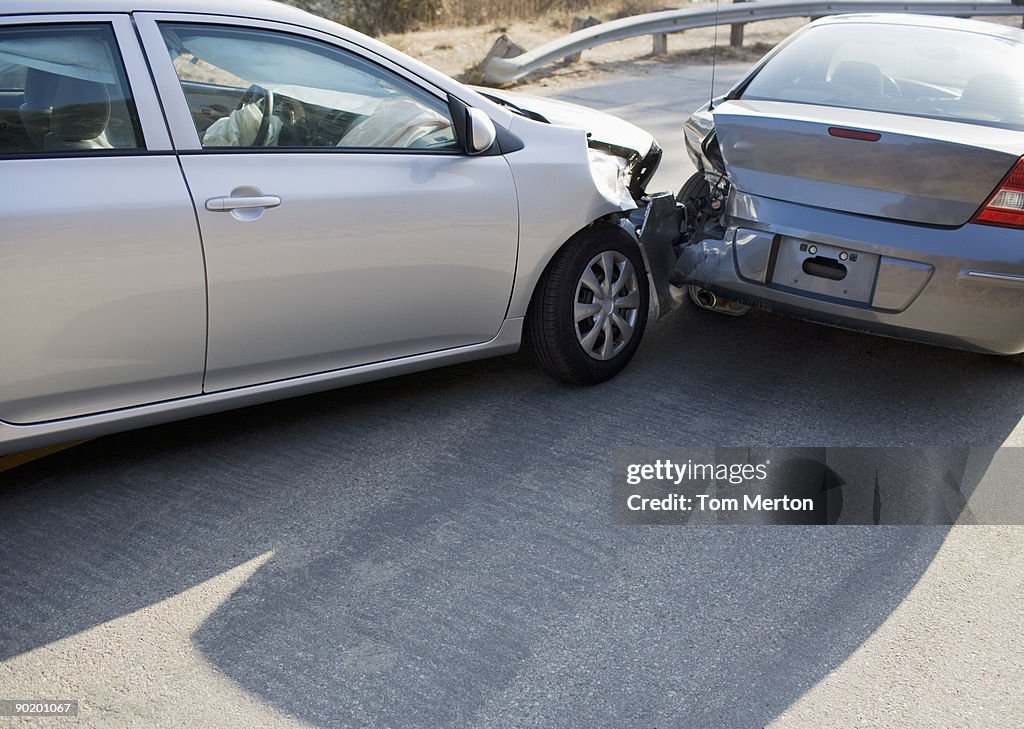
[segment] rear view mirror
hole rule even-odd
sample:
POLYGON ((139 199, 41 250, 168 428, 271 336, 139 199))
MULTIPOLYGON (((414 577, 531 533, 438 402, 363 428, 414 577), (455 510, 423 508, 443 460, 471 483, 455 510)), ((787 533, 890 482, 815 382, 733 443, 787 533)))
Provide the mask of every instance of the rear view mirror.
POLYGON ((449 106, 457 136, 466 154, 475 155, 484 153, 494 145, 497 135, 496 129, 491 119, 481 110, 469 107, 463 102, 453 96, 449 96, 449 106))

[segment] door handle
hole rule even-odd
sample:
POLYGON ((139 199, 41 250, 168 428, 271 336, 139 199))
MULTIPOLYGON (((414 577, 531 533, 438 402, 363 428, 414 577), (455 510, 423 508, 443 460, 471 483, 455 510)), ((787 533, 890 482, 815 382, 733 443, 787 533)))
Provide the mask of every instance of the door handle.
POLYGON ((281 198, 273 195, 262 195, 258 196, 234 197, 216 197, 207 200, 205 206, 208 211, 219 212, 260 208, 272 208, 281 205, 281 198))

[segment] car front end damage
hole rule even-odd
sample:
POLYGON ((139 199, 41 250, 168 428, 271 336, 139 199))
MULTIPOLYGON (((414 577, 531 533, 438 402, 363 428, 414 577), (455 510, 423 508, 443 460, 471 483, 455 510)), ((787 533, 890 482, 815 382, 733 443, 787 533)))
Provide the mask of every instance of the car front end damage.
POLYGON ((680 252, 681 231, 685 229, 685 212, 672 193, 664 192, 648 194, 646 188, 661 162, 662 150, 653 139, 645 155, 632 149, 597 140, 591 135, 588 141, 591 170, 597 185, 609 197, 620 201, 627 215, 614 216, 615 224, 636 242, 644 259, 650 288, 655 319, 659 318, 678 307, 683 302, 683 290, 673 285, 670 280, 680 252))
POLYGON ((683 299, 683 291, 669 282, 678 257, 685 214, 670 192, 647 194, 646 189, 662 160, 662 149, 650 134, 632 124, 609 114, 570 103, 502 90, 479 88, 479 92, 492 101, 532 121, 559 127, 568 127, 585 130, 590 175, 606 212, 595 221, 614 225, 634 241, 642 254, 652 295, 652 316, 657 319, 678 307, 683 299))

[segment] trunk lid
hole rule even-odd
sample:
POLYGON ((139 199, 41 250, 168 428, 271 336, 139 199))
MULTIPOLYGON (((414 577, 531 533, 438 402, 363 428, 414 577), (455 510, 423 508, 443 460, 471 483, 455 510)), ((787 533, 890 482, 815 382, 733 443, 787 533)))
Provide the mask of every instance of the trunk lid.
POLYGON ((812 206, 894 220, 944 226, 958 226, 968 222, 1024 152, 1024 135, 1018 131, 944 120, 871 111, 762 100, 729 100, 714 109, 714 118, 719 144, 731 181, 740 191, 812 206))

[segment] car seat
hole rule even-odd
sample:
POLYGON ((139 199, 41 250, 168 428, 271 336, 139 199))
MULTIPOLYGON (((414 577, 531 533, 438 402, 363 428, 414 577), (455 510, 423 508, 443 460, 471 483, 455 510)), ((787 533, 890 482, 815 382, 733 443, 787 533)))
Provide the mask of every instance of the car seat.
POLYGON ((959 110, 965 114, 971 113, 993 121, 1019 121, 1024 113, 1024 84, 1009 75, 987 73, 974 76, 967 83, 962 92, 958 104, 959 110))
POLYGON ((64 77, 58 82, 50 116, 49 131, 44 138, 44 147, 48 150, 82 150, 111 148, 104 135, 110 116, 110 105, 108 92, 103 84, 70 77, 64 77))
POLYGON ((24 87, 24 98, 19 110, 20 118, 25 132, 29 139, 36 148, 42 149, 44 145, 44 139, 50 128, 50 120, 54 96, 61 76, 30 67, 26 69, 26 77, 24 87))
POLYGON ((836 66, 831 75, 831 84, 841 86, 845 89, 861 95, 882 96, 884 85, 883 76, 879 67, 875 64, 858 61, 843 61, 836 66))

